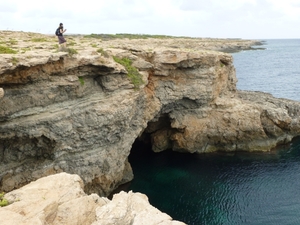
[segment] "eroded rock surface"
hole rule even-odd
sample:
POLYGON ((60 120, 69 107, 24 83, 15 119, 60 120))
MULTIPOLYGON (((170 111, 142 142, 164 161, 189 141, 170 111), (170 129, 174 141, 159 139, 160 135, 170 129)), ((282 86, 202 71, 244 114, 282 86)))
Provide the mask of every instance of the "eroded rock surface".
MULTIPOLYGON (((136 139, 151 139, 153 151, 162 151, 170 148, 176 151, 191 152, 234 151, 267 151, 279 144, 286 143, 300 134, 299 113, 300 104, 298 102, 274 98, 268 94, 252 92, 240 92, 236 90, 236 78, 231 54, 207 50, 221 47, 199 39, 135 40, 118 40, 102 41, 98 39, 86 39, 79 37, 67 41, 73 41, 78 54, 72 55, 50 49, 51 41, 39 45, 44 48, 32 48, 28 51, 14 55, 0 55, 0 86, 6 93, 0 100, 0 190, 11 191, 41 177, 56 173, 65 172, 78 174, 85 182, 85 191, 106 196, 118 186, 131 180, 133 175, 128 159, 132 145, 136 139), (126 57, 132 60, 132 65, 139 70, 144 83, 137 90, 128 76, 125 67, 115 62, 113 56, 120 58, 126 57), (102 49, 95 49, 91 44, 102 49)), ((236 46, 237 43, 222 40, 223 46, 236 46)), ((238 44, 249 47, 254 43, 240 40, 238 44)), ((33 38, 25 33, 18 33, 20 41, 23 34, 28 39, 33 38)), ((28 45, 28 40, 19 45, 28 45)))
POLYGON ((78 175, 72 175, 64 173, 60 173, 55 175, 51 175, 37 180, 21 188, 8 193, 4 196, 10 203, 8 206, 0 207, 0 212, 1 224, 12 225, 37 225, 41 224, 58 225, 72 225, 77 224, 84 225, 88 225, 92 224, 97 225, 113 224, 132 225, 138 225, 142 224, 149 225, 154 225, 158 224, 167 225, 181 225, 185 224, 178 221, 173 221, 171 217, 150 205, 146 196, 140 193, 135 193, 131 192, 127 193, 123 192, 115 195, 112 200, 102 197, 102 198, 95 194, 88 195, 84 193, 83 188, 84 184, 78 175))

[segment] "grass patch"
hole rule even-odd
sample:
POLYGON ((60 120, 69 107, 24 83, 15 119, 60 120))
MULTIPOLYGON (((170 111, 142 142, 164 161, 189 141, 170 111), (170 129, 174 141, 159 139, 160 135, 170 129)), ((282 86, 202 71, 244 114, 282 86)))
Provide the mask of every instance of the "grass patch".
POLYGON ((102 49, 104 48, 101 48, 97 49, 97 52, 104 56, 105 58, 109 58, 109 54, 104 50, 102 49))
POLYGON ((1 193, 0 194, 0 207, 3 207, 8 205, 9 204, 7 200, 4 198, 4 194, 6 193, 3 192, 1 193))
POLYGON ((19 61, 16 57, 12 57, 11 62, 12 60, 13 65, 16 65, 19 61))
POLYGON ((85 83, 83 77, 78 77, 78 79, 81 85, 83 86, 85 83))
POLYGON ((127 75, 129 79, 130 79, 133 84, 136 90, 137 89, 141 86, 140 85, 144 84, 144 81, 142 80, 142 76, 135 67, 132 66, 132 61, 128 58, 119 58, 115 56, 113 58, 115 61, 116 62, 124 66, 126 69, 128 73, 127 75))
POLYGON ((4 46, 0 46, 0 54, 15 54, 18 52, 8 47, 4 46))
POLYGON ((8 40, 8 44, 11 45, 17 45, 18 44, 17 40, 13 39, 9 39, 11 40, 8 40))
POLYGON ((97 48, 97 44, 93 44, 95 43, 91 44, 91 47, 96 48, 97 48))
POLYGON ((34 42, 48 42, 48 39, 44 38, 32 38, 31 41, 34 42))
POLYGON ((191 39, 191 37, 187 37, 183 36, 182 37, 178 36, 160 35, 139 34, 134 34, 121 33, 117 34, 95 34, 85 35, 84 38, 93 38, 106 40, 117 39, 126 39, 124 38, 133 39, 143 39, 152 38, 159 39, 176 38, 187 38, 191 39))
POLYGON ((24 53, 31 50, 31 49, 27 47, 28 48, 24 48, 20 49, 23 51, 20 53, 24 53))
POLYGON ((76 42, 72 41, 71 41, 67 43, 69 47, 70 46, 75 46, 76 44, 76 42))
POLYGON ((73 56, 74 54, 78 54, 77 50, 72 48, 67 48, 66 50, 70 56, 73 56))

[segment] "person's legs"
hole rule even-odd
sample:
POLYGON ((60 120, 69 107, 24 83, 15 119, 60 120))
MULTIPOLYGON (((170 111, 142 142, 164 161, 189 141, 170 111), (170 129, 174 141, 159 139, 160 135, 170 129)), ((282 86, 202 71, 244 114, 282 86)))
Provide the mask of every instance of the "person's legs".
POLYGON ((66 49, 66 41, 63 36, 58 36, 59 42, 59 51, 67 50, 66 49))

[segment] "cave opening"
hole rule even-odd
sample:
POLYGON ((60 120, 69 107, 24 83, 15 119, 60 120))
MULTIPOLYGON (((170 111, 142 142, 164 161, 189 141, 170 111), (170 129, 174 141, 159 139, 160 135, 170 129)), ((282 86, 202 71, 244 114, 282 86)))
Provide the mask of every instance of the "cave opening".
MULTIPOLYGON (((171 119, 168 114, 162 114, 148 123, 146 128, 140 136, 135 140, 133 144, 129 155, 128 160, 132 168, 134 178, 137 173, 139 173, 138 178, 142 172, 140 168, 143 168, 143 165, 145 165, 145 172, 150 165, 155 166, 155 161, 158 154, 163 154, 166 152, 174 153, 172 150, 172 142, 169 136, 173 133, 171 126, 171 119), (134 168, 139 168, 138 171, 134 168)), ((108 197, 112 198, 114 194, 124 191, 128 192, 128 191, 132 190, 132 183, 135 182, 135 179, 127 183, 121 185, 111 193, 108 197)), ((146 173, 144 177, 147 177, 146 173)))
POLYGON ((157 118, 149 122, 148 123, 146 128, 142 134, 135 141, 132 147, 131 151, 131 155, 138 151, 144 152, 145 151, 161 152, 170 149, 172 149, 173 145, 171 138, 172 135, 175 131, 171 126, 172 119, 170 118, 169 114, 163 114, 157 118))

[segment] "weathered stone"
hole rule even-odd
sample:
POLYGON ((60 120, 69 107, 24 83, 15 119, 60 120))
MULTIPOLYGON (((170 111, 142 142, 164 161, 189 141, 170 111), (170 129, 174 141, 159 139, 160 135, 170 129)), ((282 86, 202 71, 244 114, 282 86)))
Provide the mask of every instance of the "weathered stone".
POLYGON ((162 213, 157 209, 149 204, 147 196, 143 194, 130 192, 126 193, 122 191, 118 194, 114 195, 112 201, 105 205, 96 209, 96 221, 91 225, 108 225, 112 224, 121 225, 141 225, 139 224, 150 225, 162 224, 169 225, 183 225, 184 223, 177 221, 173 221, 169 215, 162 213))
POLYGON ((91 224, 95 219, 95 207, 104 205, 108 200, 103 199, 94 194, 88 196, 83 191, 83 183, 78 175, 71 175, 64 173, 58 174, 42 178, 23 187, 6 194, 5 198, 9 201, 10 205, 0 208, 1 221, 5 221, 6 225, 15 224, 63 224, 91 224))
POLYGON ((105 198, 100 198, 97 194, 86 195, 83 191, 83 182, 78 175, 72 175, 64 173, 53 175, 39 179, 21 188, 5 194, 4 198, 8 200, 10 204, 4 207, 0 207, 0 212, 1 224, 12 225, 18 224, 19 225, 45 224, 54 225, 68 225, 79 224, 83 225, 98 224, 120 224, 124 225, 135 224, 174 224, 179 225, 184 223, 173 221, 171 217, 150 205, 145 195, 138 193, 127 193, 123 192, 115 195, 112 201, 105 198))
POLYGON ((0 88, 0 99, 4 97, 4 92, 3 88, 0 88))

